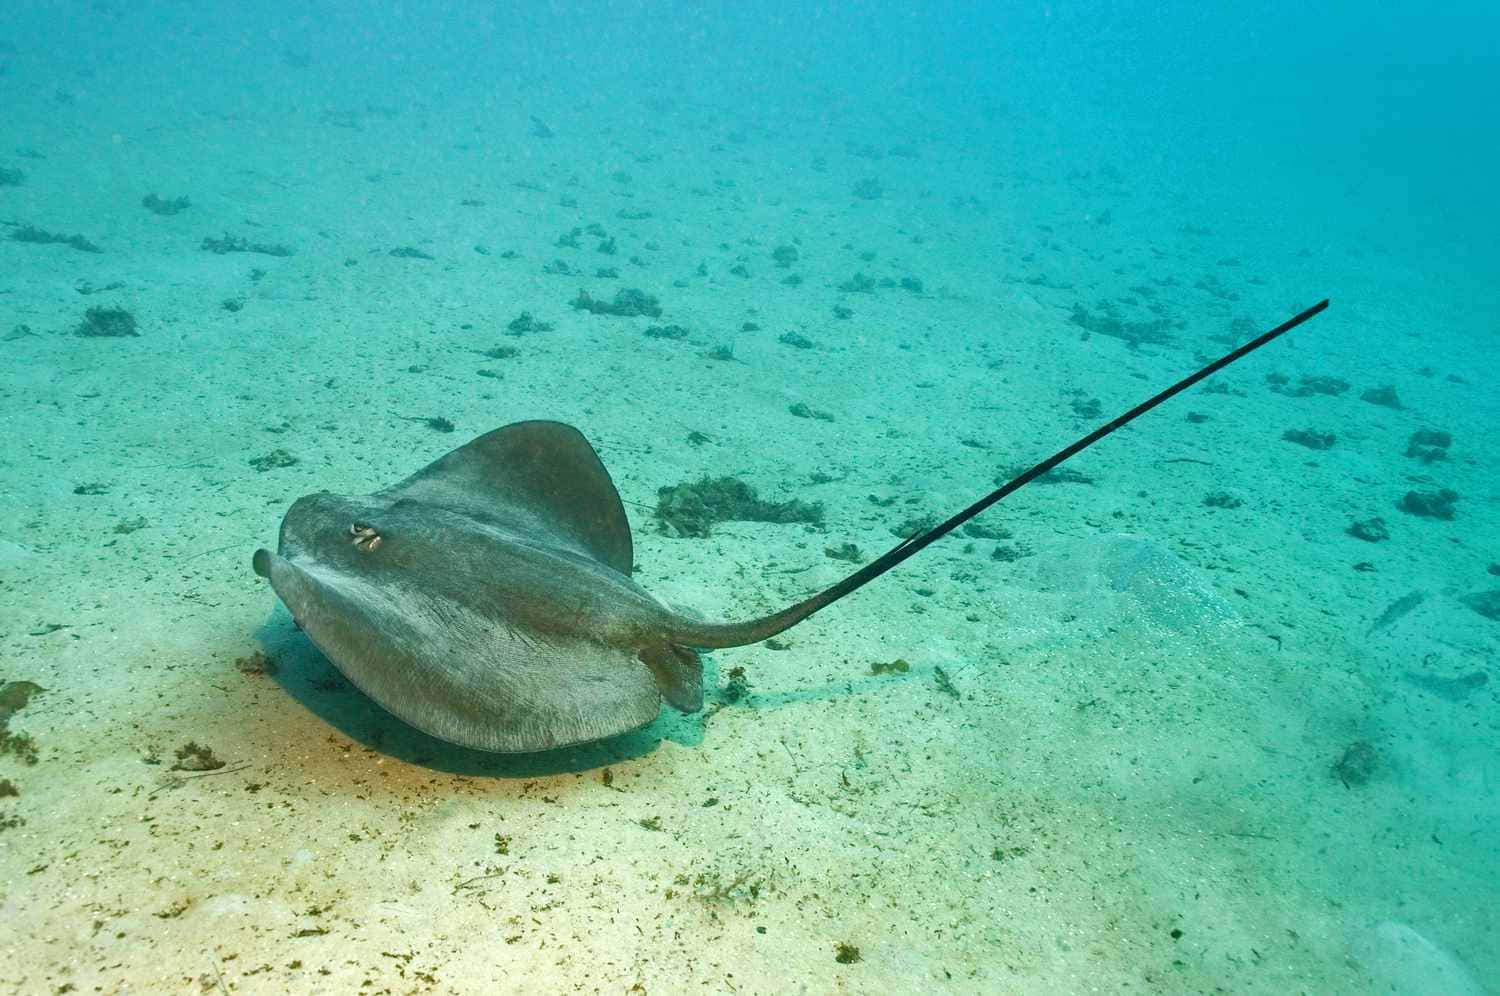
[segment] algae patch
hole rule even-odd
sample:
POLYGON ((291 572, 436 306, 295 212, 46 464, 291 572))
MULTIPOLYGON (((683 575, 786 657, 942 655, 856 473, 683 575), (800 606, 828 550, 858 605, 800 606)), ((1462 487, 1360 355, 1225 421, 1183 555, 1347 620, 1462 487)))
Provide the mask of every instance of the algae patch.
POLYGON ((22 733, 11 733, 8 727, 10 718, 26 706, 33 696, 44 691, 43 687, 26 679, 0 683, 0 754, 11 754, 26 764, 36 764, 40 756, 34 741, 29 735, 22 733))
POLYGON ((731 477, 705 478, 696 482, 664 487, 658 490, 657 517, 664 533, 679 536, 707 537, 715 523, 726 521, 756 521, 778 523, 798 522, 819 525, 823 520, 823 504, 795 499, 784 502, 768 502, 760 499, 755 489, 739 479, 731 477))

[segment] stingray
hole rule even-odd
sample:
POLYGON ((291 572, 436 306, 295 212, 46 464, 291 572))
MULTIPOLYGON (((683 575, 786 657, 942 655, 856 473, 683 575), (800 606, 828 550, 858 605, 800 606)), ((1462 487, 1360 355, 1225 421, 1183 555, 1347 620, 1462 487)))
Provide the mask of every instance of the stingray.
POLYGON ((495 429, 446 454, 390 488, 363 497, 318 493, 295 500, 282 521, 277 553, 259 548, 251 561, 256 574, 267 578, 301 630, 353 684, 399 719, 434 737, 470 748, 503 753, 540 751, 606 738, 643 726, 657 717, 663 700, 684 713, 698 711, 705 700, 699 650, 745 646, 775 636, 885 573, 997 502, 1154 407, 1321 312, 1326 299, 1217 360, 1064 448, 940 524, 907 540, 825 590, 771 615, 740 622, 708 623, 669 608, 632 580, 633 548, 629 523, 613 482, 592 446, 576 428, 554 421, 524 421, 495 429))

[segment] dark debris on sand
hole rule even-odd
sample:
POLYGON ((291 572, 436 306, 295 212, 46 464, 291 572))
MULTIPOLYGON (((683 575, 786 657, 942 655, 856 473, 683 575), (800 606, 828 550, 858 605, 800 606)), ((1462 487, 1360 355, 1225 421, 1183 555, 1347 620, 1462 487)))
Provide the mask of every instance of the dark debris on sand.
POLYGON ((762 501, 753 488, 741 480, 731 477, 710 478, 705 476, 697 482, 659 488, 656 515, 664 533, 678 536, 707 537, 715 523, 726 521, 749 521, 822 524, 824 513, 822 503, 810 503, 795 499, 780 503, 762 501))
POLYGON ((99 338, 124 337, 138 337, 137 320, 129 311, 118 307, 92 307, 86 310, 84 318, 75 328, 75 334, 82 337, 99 338))

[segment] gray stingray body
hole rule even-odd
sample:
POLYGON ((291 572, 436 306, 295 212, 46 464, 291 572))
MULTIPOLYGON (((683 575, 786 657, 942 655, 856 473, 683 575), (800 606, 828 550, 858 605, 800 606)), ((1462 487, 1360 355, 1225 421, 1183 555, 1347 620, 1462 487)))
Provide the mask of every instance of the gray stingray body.
POLYGON ((257 549, 252 560, 314 643, 354 684, 395 715, 431 735, 465 746, 500 752, 535 751, 599 739, 643 726, 657 716, 661 700, 687 712, 703 706, 702 671, 695 649, 741 646, 772 637, 885 573, 1001 500, 1143 414, 1326 309, 1326 299, 1211 363, 1038 463, 938 525, 907 539, 836 584, 776 613, 740 623, 704 623, 672 612, 631 580, 633 546, 624 509, 609 475, 581 432, 560 422, 519 422, 480 436, 387 490, 356 498, 319 493, 296 500, 281 525, 278 553, 257 549))
POLYGON ((702 708, 701 664, 689 645, 720 645, 729 628, 706 626, 670 611, 632 580, 632 543, 623 505, 597 454, 576 429, 556 422, 523 422, 495 430, 450 453, 392 488, 364 497, 313 494, 295 501, 282 523, 277 554, 258 550, 253 561, 312 641, 356 686, 401 719, 431 735, 469 747, 502 752, 541 750, 605 737, 645 725, 657 715, 662 697, 685 712, 702 708), (358 542, 361 529, 380 537, 378 543, 358 542))

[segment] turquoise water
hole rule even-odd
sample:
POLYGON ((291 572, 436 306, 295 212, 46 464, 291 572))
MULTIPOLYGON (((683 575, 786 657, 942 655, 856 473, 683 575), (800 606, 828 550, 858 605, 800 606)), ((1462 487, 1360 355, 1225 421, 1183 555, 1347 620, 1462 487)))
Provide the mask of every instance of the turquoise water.
MULTIPOLYGON (((0 11, 0 990, 50 992, 1481 993, 1497 989, 1500 569, 1493 445, 1497 248, 1496 16, 1488 7, 1165 10, 1143 5, 841 5, 125 4, 15 1, 0 11), (636 583, 691 618, 743 621, 803 599, 1195 369, 1326 296, 1330 310, 1151 413, 776 641, 703 655, 704 708, 563 750, 499 755, 452 745, 392 716, 352 662, 324 657, 250 564, 300 495, 377 493, 499 425, 542 418, 575 425, 598 452, 630 519, 636 583), (662 490, 724 476, 817 515, 664 507, 662 490)), ((402 581, 380 589, 401 606, 431 595, 402 581)))

